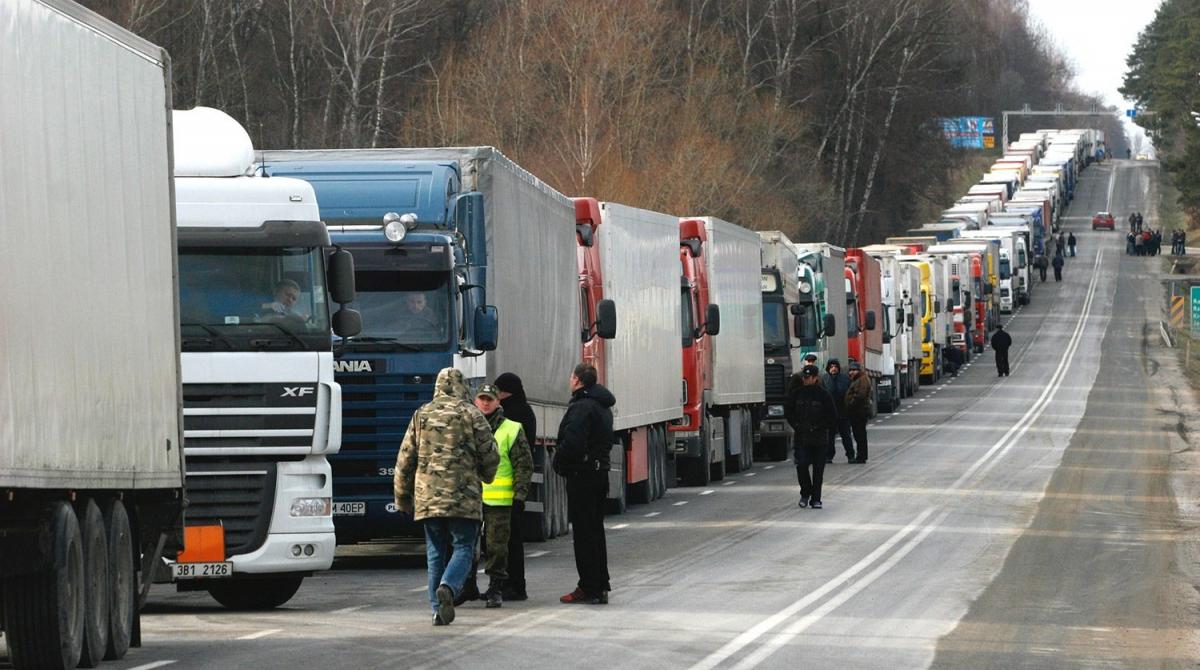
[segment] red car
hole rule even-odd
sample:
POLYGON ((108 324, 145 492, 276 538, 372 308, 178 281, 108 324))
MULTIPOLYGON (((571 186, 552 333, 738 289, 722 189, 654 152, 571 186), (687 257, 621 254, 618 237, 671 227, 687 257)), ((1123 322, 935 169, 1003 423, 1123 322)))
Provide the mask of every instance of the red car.
POLYGON ((1092 223, 1092 229, 1096 230, 1101 228, 1105 228, 1109 230, 1115 230, 1115 220, 1113 216, 1110 212, 1100 212, 1093 216, 1092 223))

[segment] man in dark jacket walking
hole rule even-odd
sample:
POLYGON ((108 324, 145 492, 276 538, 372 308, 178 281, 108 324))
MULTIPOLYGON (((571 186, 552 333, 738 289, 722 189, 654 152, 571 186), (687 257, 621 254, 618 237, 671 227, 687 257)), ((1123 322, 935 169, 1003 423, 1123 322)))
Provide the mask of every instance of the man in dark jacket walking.
POLYGON ((860 364, 856 361, 851 361, 848 367, 851 384, 845 396, 845 406, 847 418, 851 427, 856 448, 856 458, 849 462, 858 464, 866 464, 868 455, 867 424, 870 416, 874 391, 870 378, 862 372, 860 364))
POLYGON ((1048 265, 1049 265, 1048 261, 1045 255, 1037 255, 1034 261, 1034 265, 1039 270, 1040 279, 1043 283, 1046 281, 1048 265))
POLYGON ((832 463, 836 454, 835 441, 836 436, 840 435, 844 451, 849 462, 853 462, 855 458, 854 444, 849 420, 846 414, 845 403, 845 397, 851 383, 849 376, 841 370, 840 360, 831 357, 826 365, 826 371, 821 380, 824 387, 832 397, 837 411, 835 419, 827 438, 826 463, 832 463))
POLYGON ((821 497, 827 440, 836 420, 837 412, 833 399, 820 382, 818 367, 808 364, 799 372, 800 383, 790 385, 784 414, 794 432, 794 458, 801 495, 798 507, 820 509, 823 505, 821 497))
POLYGON ((1056 255, 1052 261, 1052 265, 1056 282, 1060 282, 1062 279, 1062 270, 1065 264, 1064 258, 1060 255, 1056 255))
MULTIPOLYGON (((531 447, 537 442, 537 421, 533 411, 527 400, 522 380, 518 375, 506 371, 496 378, 495 385, 499 390, 501 404, 505 417, 521 424, 531 447)), ((505 583, 503 597, 505 601, 524 601, 528 599, 526 587, 523 540, 521 523, 524 512, 524 501, 513 500, 511 531, 508 550, 508 578, 505 583)))
POLYGON ((998 324, 990 342, 991 346, 995 353, 995 360, 999 378, 1009 376, 1009 368, 1008 351, 1011 346, 1012 342, 1011 336, 1005 331, 1002 324, 998 324))
POLYGON ((604 387, 597 383, 597 371, 593 365, 581 364, 576 366, 570 378, 571 400, 559 428, 556 451, 553 462, 554 471, 565 477, 568 500, 568 517, 571 524, 575 557, 579 580, 576 590, 559 598, 562 603, 607 604, 610 587, 603 521, 610 465, 610 450, 614 441, 612 409, 616 398, 604 387))
POLYGON ((1069 256, 1074 257, 1076 256, 1076 252, 1077 240, 1072 231, 1068 233, 1067 242, 1069 256))

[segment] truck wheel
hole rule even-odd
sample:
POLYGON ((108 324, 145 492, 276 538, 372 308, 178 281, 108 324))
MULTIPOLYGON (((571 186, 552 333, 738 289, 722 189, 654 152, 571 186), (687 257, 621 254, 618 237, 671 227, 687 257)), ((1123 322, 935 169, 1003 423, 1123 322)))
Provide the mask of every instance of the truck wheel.
POLYGON ((686 458, 677 460, 679 474, 679 478, 683 486, 707 486, 711 481, 711 472, 707 458, 686 458))
POLYGON ((84 620, 84 638, 78 667, 95 668, 103 659, 108 647, 110 596, 111 583, 109 568, 110 555, 108 550, 107 533, 102 515, 94 499, 87 498, 78 511, 80 517, 83 546, 85 615, 84 620))
POLYGON ((662 497, 663 493, 662 487, 664 464, 664 452, 663 437, 657 425, 649 430, 649 437, 652 447, 650 451, 650 469, 651 473, 650 482, 652 500, 656 500, 662 497))
POLYGON ((115 499, 104 511, 105 524, 107 532, 110 574, 109 579, 109 630, 107 650, 104 656, 104 660, 117 660, 124 657, 130 646, 137 612, 136 603, 137 596, 133 538, 127 512, 122 502, 115 499))
MULTIPOLYGON (((619 469, 620 473, 618 482, 614 488, 610 482, 610 489, 607 495, 605 508, 608 515, 620 515, 626 511, 628 500, 628 490, 626 466, 626 452, 623 444, 621 449, 616 450, 618 462, 612 464, 614 471, 619 469)), ((611 476, 611 471, 605 475, 611 476)))
POLYGON ((303 580, 303 575, 283 575, 278 576, 216 581, 207 586, 208 593, 222 605, 231 610, 246 611, 256 611, 273 609, 286 603, 296 594, 303 580))
POLYGON ((672 463, 668 461, 669 436, 665 425, 658 426, 658 489, 657 498, 664 498, 669 487, 675 484, 671 467, 672 463))
POLYGON ((14 667, 45 668, 67 670, 78 666, 83 646, 85 609, 83 548, 78 519, 67 502, 57 501, 51 504, 45 527, 50 539, 49 555, 44 556, 49 566, 34 573, 6 577, 3 585, 5 636, 11 663, 14 667))

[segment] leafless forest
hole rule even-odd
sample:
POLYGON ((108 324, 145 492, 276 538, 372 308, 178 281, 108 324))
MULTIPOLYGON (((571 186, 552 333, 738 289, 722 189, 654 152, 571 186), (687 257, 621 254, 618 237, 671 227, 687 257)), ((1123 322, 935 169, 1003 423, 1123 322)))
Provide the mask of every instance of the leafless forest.
MULTIPOLYGON (((1002 108, 1089 107, 1096 102, 1070 88, 1070 65, 1040 28, 1030 23, 1022 0, 84 0, 89 7, 167 48, 173 57, 176 108, 213 105, 242 120, 261 148, 292 148, 493 144, 568 195, 589 195, 679 214, 712 213, 756 229, 781 229, 800 241, 822 239, 847 245, 872 241, 954 200, 956 175, 969 168, 971 153, 947 147, 934 120, 945 115, 997 116, 1002 108)), ((1013 129, 1079 125, 1068 117, 1056 124, 1047 117, 1013 129)), ((1108 134, 1120 134, 1114 119, 1108 134)))

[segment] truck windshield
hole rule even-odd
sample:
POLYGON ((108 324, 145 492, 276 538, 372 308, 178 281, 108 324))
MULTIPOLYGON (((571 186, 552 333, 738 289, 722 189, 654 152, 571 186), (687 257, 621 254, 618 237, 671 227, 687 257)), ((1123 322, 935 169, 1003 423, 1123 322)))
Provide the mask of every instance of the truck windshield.
POLYGON ((395 346, 408 350, 425 351, 439 351, 447 349, 452 330, 450 324, 453 301, 450 292, 450 271, 405 271, 360 269, 355 272, 356 288, 355 300, 348 306, 361 312, 364 327, 363 332, 346 343, 350 348, 365 346, 373 348, 395 346))
POLYGON ((1011 275, 1011 263, 1009 258, 1002 258, 1000 261, 1000 279, 1005 280, 1010 279, 1011 275))
POLYGON ((777 302, 763 302, 763 334, 765 347, 771 349, 786 348, 790 344, 785 304, 777 302))
POLYGON ((186 248, 179 249, 179 267, 181 342, 184 351, 254 351, 265 350, 306 351, 329 350, 331 345, 324 270, 324 256, 320 248, 186 248))

